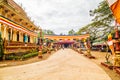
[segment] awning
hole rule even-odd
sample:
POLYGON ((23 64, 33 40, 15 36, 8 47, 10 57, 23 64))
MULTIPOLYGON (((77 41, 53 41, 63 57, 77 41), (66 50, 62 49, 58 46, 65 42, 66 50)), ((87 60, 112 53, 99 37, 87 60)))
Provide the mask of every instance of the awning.
POLYGON ((73 44, 74 42, 75 41, 65 40, 63 40, 61 41, 56 42, 59 44, 73 44))

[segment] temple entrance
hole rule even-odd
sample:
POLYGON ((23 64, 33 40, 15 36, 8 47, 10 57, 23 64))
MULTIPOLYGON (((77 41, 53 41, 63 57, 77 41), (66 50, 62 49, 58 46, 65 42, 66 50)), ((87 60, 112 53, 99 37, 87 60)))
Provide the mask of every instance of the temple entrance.
POLYGON ((70 43, 64 43, 63 46, 64 44, 64 48, 70 48, 71 47, 73 43, 72 44, 70 43))
POLYGON ((69 48, 69 45, 71 44, 66 44, 68 43, 64 44, 64 48, 69 48))
POLYGON ((58 44, 63 48, 69 48, 73 45, 71 44, 74 44, 74 41, 61 41, 56 43, 58 44))

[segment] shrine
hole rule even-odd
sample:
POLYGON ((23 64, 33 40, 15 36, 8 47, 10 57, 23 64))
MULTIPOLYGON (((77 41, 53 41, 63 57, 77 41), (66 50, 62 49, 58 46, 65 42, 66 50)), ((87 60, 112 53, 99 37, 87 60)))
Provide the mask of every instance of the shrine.
POLYGON ((0 0, 0 32, 2 39, 4 42, 4 54, 15 53, 21 52, 25 52, 30 50, 32 49, 36 49, 37 45, 36 47, 37 39, 38 35, 37 30, 40 29, 39 27, 35 25, 33 21, 30 20, 32 19, 30 19, 22 8, 12 0, 0 0))

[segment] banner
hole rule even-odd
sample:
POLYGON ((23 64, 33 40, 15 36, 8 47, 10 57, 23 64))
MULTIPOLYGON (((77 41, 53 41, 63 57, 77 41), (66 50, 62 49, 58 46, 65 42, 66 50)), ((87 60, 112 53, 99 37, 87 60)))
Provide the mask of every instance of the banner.
POLYGON ((112 11, 115 18, 116 22, 120 24, 120 0, 107 0, 108 3, 112 11))

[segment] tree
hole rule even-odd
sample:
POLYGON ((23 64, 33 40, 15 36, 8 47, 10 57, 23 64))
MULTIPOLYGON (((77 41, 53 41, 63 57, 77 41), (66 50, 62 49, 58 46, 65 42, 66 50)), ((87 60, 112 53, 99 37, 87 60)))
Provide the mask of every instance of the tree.
POLYGON ((68 35, 75 35, 75 32, 72 28, 69 32, 68 30, 68 35))
POLYGON ((51 30, 43 30, 43 33, 47 35, 55 35, 55 33, 51 30))
POLYGON ((111 12, 109 7, 106 1, 105 0, 103 1, 99 4, 98 8, 94 9, 95 10, 90 10, 90 16, 94 17, 93 18, 92 21, 93 22, 89 24, 80 29, 77 33, 77 34, 90 33, 90 39, 93 43, 94 42, 101 39, 101 40, 106 39, 107 35, 113 31, 110 30, 113 30, 114 26, 113 28, 112 24, 114 20, 112 14, 112 12, 111 12))
POLYGON ((64 33, 60 33, 61 37, 63 34, 64 33))
POLYGON ((91 20, 93 21, 97 21, 101 22, 97 24, 101 25, 110 25, 110 24, 113 20, 113 16, 111 11, 106 1, 104 1, 106 0, 102 1, 99 5, 97 9, 91 10, 90 11, 90 16, 91 16, 95 17, 91 20), (101 24, 101 23, 102 23, 103 24, 101 24))

